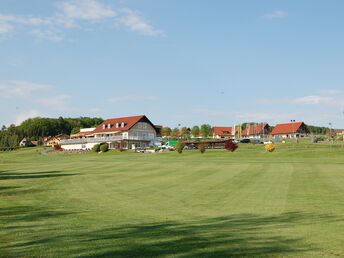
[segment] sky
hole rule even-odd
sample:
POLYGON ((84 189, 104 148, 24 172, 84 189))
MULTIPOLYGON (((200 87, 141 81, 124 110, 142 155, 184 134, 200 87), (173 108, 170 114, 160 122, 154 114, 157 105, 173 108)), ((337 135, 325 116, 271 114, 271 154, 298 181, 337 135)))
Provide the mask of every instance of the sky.
POLYGON ((18 124, 30 117, 77 117, 84 116, 110 118, 145 114, 153 123, 173 127, 208 123, 214 126, 229 126, 243 122, 267 122, 272 125, 294 120, 313 125, 344 128, 344 14, 344 1, 338 0, 190 0, 0 0, 0 125, 18 124))

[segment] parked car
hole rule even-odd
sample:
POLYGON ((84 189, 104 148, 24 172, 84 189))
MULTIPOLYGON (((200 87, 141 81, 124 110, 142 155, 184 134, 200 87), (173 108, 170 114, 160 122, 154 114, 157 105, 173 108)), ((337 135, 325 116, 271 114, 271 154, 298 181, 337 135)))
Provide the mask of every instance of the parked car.
POLYGON ((274 142, 270 141, 264 141, 263 144, 272 144, 274 142))
POLYGON ((253 144, 263 144, 263 142, 257 139, 253 139, 249 141, 253 144))
POLYGON ((240 140, 240 143, 249 143, 252 141, 249 139, 244 139, 240 140))

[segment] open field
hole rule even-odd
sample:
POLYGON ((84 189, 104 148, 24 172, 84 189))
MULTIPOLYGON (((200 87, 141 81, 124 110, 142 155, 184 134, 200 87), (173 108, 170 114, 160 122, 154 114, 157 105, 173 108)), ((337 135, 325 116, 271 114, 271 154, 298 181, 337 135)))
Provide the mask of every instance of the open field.
POLYGON ((344 147, 338 146, 297 144, 279 145, 275 153, 266 153, 261 145, 242 145, 237 152, 231 153, 224 150, 208 150, 203 155, 196 151, 185 151, 180 155, 174 152, 154 154, 145 154, 110 152, 104 154, 66 155, 40 155, 37 148, 0 153, 0 257, 149 257, 153 256, 168 257, 220 257, 227 256, 331 257, 344 256, 344 147))

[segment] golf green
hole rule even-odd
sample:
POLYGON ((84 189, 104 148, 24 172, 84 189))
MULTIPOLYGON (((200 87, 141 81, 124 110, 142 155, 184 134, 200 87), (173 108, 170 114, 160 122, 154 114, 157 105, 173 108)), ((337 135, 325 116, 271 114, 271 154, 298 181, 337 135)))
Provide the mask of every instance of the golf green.
POLYGON ((208 150, 203 154, 193 149, 180 154, 172 152, 148 154, 110 151, 106 153, 70 154, 58 154, 40 155, 41 148, 28 148, 10 152, 0 152, 0 257, 232 257, 266 257, 327 257, 344 256, 344 146, 301 144, 278 145, 274 153, 266 153, 262 145, 243 144, 233 153, 223 150, 208 150))

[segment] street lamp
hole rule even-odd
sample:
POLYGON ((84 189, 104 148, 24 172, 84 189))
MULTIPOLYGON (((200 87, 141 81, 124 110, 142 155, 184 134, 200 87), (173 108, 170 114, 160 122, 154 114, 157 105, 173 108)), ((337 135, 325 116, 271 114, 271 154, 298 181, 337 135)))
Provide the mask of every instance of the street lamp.
MULTIPOLYGON (((294 126, 295 120, 290 120, 292 124, 292 133, 294 133, 294 126)), ((295 138, 295 133, 294 136, 293 138, 295 138)))

